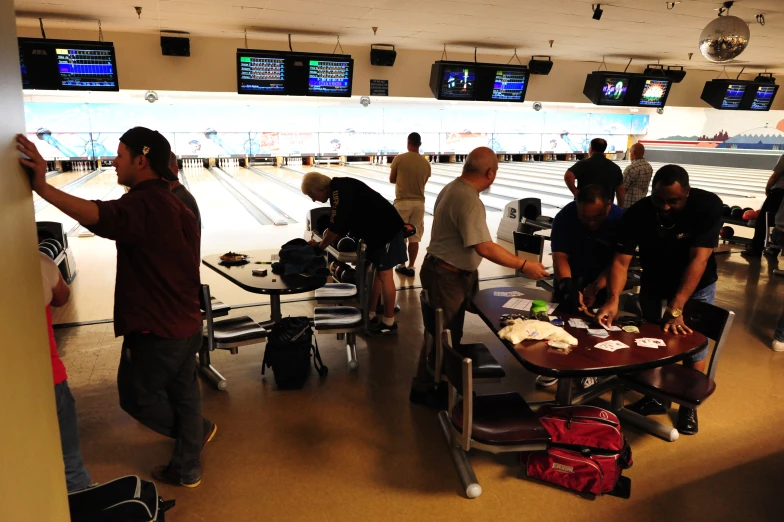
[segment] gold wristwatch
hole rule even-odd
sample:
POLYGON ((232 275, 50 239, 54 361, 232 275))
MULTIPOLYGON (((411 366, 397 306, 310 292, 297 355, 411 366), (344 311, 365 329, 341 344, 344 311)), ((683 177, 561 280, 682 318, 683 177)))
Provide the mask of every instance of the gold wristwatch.
POLYGON ((674 308, 670 308, 668 305, 665 310, 667 314, 674 318, 677 318, 681 316, 683 312, 682 309, 674 308))

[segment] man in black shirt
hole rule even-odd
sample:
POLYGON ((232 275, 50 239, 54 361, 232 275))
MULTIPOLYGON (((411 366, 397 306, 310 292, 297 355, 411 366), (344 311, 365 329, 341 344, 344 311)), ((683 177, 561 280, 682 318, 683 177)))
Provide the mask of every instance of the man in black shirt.
POLYGON ((564 180, 571 193, 576 197, 580 188, 590 185, 602 185, 610 197, 610 202, 615 198, 619 207, 623 207, 626 190, 623 184, 623 175, 619 166, 605 157, 604 153, 607 147, 607 142, 600 138, 596 138, 591 141, 588 158, 578 161, 565 173, 564 180))
MULTIPOLYGON (((649 322, 661 322, 664 308, 663 331, 679 335, 687 335, 693 333, 684 323, 682 311, 687 301, 691 299, 713 304, 716 290, 717 270, 713 249, 717 246, 719 230, 722 223, 722 202, 715 194, 689 186, 688 174, 681 166, 667 164, 654 175, 652 195, 638 202, 625 212, 619 233, 618 249, 611 268, 608 301, 598 312, 597 319, 610 327, 618 311, 619 296, 625 285, 629 265, 637 246, 643 271, 639 300, 643 316, 649 322)), ((680 433, 691 435, 698 431, 696 410, 681 407, 677 426, 680 433)), ((663 405, 651 397, 646 397, 628 408, 643 415, 667 412, 663 405)), ((684 364, 701 371, 705 369, 707 348, 685 360, 684 364)))
POLYGON ((332 208, 330 225, 319 245, 323 250, 337 239, 349 233, 354 237, 365 242, 367 246, 367 259, 373 263, 376 269, 376 275, 373 289, 371 293, 370 310, 375 310, 381 295, 384 299, 384 317, 380 320, 371 322, 371 333, 378 334, 396 333, 397 325, 394 321, 394 309, 396 298, 396 289, 392 271, 394 267, 407 261, 406 247, 403 235, 404 223, 395 207, 382 196, 362 182, 352 178, 342 177, 331 178, 318 172, 310 172, 303 177, 301 191, 315 201, 324 203, 329 201, 332 208))

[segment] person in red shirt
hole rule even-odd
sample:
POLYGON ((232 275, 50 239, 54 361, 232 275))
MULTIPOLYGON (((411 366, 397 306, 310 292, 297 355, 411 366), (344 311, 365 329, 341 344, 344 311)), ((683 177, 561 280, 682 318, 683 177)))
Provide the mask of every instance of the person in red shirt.
POLYGON ((58 268, 50 258, 43 253, 39 253, 43 285, 43 301, 45 306, 55 395, 62 451, 64 460, 65 474, 68 492, 78 491, 91 486, 91 480, 89 472, 85 468, 81 455, 75 401, 68 385, 66 369, 59 356, 53 330, 51 306, 62 306, 67 302, 70 296, 70 290, 62 277, 58 268))
POLYGON ((197 487, 201 481, 200 454, 204 444, 213 438, 217 429, 215 424, 202 417, 200 392, 195 357, 202 343, 202 322, 198 296, 200 289, 199 264, 199 231, 194 214, 170 191, 169 182, 177 179, 168 166, 171 150, 168 142, 159 132, 136 126, 122 135, 114 163, 119 183, 131 189, 116 201, 90 201, 78 198, 49 185, 46 180, 46 163, 32 142, 23 135, 17 136, 18 148, 26 157, 19 158, 22 165, 30 169, 32 188, 45 200, 76 220, 95 234, 115 241, 117 249, 117 268, 114 305, 114 335, 124 337, 117 380, 121 407, 141 423, 159 433, 176 440, 170 464, 157 467, 152 474, 157 480, 187 487, 197 487))

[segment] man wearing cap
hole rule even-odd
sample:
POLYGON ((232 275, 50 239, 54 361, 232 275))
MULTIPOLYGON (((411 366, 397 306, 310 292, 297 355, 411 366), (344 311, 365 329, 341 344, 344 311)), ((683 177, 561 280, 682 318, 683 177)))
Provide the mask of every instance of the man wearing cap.
POLYGON ((90 201, 73 196, 48 184, 45 177, 46 163, 32 142, 23 135, 17 136, 18 148, 26 157, 19 160, 30 171, 32 187, 42 198, 98 235, 116 241, 117 263, 114 310, 114 334, 124 338, 117 380, 121 407, 141 423, 159 433, 175 439, 175 448, 169 464, 157 467, 152 474, 157 480, 194 488, 201 483, 200 455, 203 445, 215 435, 217 425, 202 417, 195 356, 201 345, 202 325, 198 296, 200 288, 198 247, 199 231, 195 216, 170 190, 169 183, 178 179, 169 168, 170 144, 159 132, 136 126, 121 137, 114 165, 119 183, 131 189, 116 201, 90 201))

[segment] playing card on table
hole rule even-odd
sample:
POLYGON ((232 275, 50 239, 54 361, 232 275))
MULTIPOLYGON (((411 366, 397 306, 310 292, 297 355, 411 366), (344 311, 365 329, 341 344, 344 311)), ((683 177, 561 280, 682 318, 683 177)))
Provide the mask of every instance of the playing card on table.
POLYGON ((569 326, 575 328, 586 329, 589 327, 587 323, 583 320, 579 318, 570 318, 568 322, 569 326))
POLYGON ((611 326, 609 327, 603 324, 600 324, 600 326, 606 330, 611 332, 616 331, 621 331, 621 328, 617 326, 611 326))
POLYGON ((519 297, 524 295, 523 293, 518 291, 514 291, 506 292, 496 291, 495 293, 494 291, 494 296, 503 297, 519 297))
POLYGON ((587 331, 588 334, 591 335, 604 338, 609 336, 609 334, 606 330, 602 329, 590 329, 590 327, 587 331))
POLYGON ((611 352, 613 352, 619 349, 619 348, 612 344, 612 341, 606 341, 597 344, 593 347, 603 350, 611 352))
POLYGON ((660 346, 664 346, 667 344, 663 340, 655 338, 639 338, 635 340, 636 344, 641 347, 652 348, 657 348, 660 346))
POLYGON ((629 326, 625 326, 621 329, 624 329, 622 330, 628 333, 640 333, 640 330, 635 326, 631 325, 629 326))

